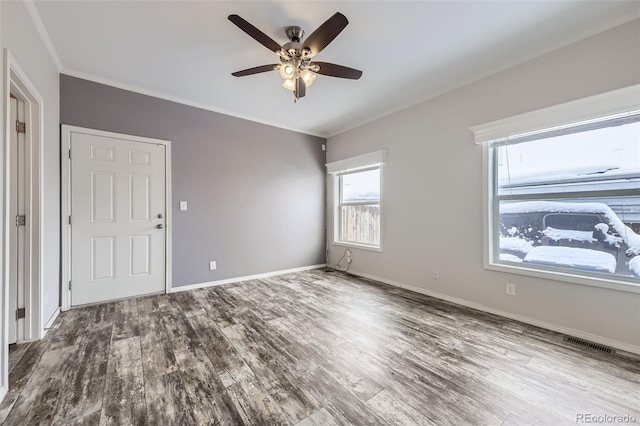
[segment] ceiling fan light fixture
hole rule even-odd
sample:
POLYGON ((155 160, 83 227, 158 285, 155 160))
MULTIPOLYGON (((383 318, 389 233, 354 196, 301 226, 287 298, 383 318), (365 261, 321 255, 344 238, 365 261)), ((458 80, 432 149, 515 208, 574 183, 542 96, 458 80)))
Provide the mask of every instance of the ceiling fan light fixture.
POLYGON ((295 75, 295 69, 293 65, 289 63, 285 63, 280 66, 280 74, 283 79, 288 80, 293 79, 295 75))
POLYGON ((306 69, 301 72, 301 76, 303 79, 305 83, 306 87, 310 87, 315 81, 317 77, 315 73, 308 69, 306 69))
POLYGON ((285 79, 283 83, 283 87, 291 91, 294 91, 295 89, 295 79, 285 79))

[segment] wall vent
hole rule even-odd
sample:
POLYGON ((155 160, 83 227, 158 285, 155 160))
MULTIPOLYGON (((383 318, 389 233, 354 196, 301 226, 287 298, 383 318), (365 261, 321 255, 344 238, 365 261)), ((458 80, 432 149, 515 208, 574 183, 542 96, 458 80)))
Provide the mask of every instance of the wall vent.
POLYGON ((616 352, 612 348, 573 337, 569 336, 565 338, 565 341, 591 349, 610 354, 616 352))

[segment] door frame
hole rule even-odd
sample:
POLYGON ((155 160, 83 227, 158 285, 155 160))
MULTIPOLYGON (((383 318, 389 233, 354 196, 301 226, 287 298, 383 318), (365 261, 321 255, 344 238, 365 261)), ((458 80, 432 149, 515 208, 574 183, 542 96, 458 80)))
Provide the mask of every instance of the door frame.
POLYGON ((122 134, 62 124, 62 147, 61 155, 62 159, 61 166, 62 180, 61 189, 62 193, 61 216, 61 237, 62 247, 61 254, 62 260, 61 271, 62 295, 61 311, 71 310, 71 292, 69 285, 71 274, 71 226, 68 219, 71 214, 71 161, 70 157, 71 143, 71 137, 73 133, 78 133, 90 135, 129 140, 139 142, 161 145, 165 146, 165 206, 166 216, 165 261, 165 293, 169 293, 171 286, 171 250, 172 244, 171 232, 172 228, 171 213, 171 141, 122 134))
POLYGON ((40 340, 46 332, 42 309, 43 247, 43 178, 44 100, 8 50, 4 48, 3 55, 2 97, 3 115, 3 125, 1 161, 4 170, 0 178, 3 193, 2 222, 2 250, 0 272, 2 279, 2 288, 1 295, 3 316, 0 330, 2 346, 0 350, 0 395, 8 390, 8 314, 8 304, 9 256, 10 242, 9 227, 16 224, 9 216, 10 178, 11 159, 9 155, 10 122, 10 93, 24 102, 26 127, 25 142, 25 214, 27 219, 25 230, 25 274, 24 278, 25 312, 24 334, 22 342, 40 340))
POLYGON ((25 307, 24 295, 27 283, 25 272, 27 266, 24 261, 27 256, 25 241, 26 228, 16 226, 13 219, 17 216, 20 210, 26 215, 25 207, 26 183, 25 167, 27 163, 26 158, 26 134, 17 134, 13 123, 19 120, 27 122, 25 101, 22 96, 14 96, 13 89, 10 95, 10 102, 16 100, 15 116, 13 107, 9 113, 9 136, 8 162, 11 166, 8 171, 7 188, 8 192, 7 196, 10 225, 8 232, 10 250, 8 256, 10 262, 7 268, 10 278, 8 282, 9 290, 9 314, 8 323, 10 327, 15 327, 15 339, 13 343, 19 344, 25 341, 25 321, 17 319, 10 314, 20 307, 25 307), (20 301, 22 294, 22 306, 20 301), (11 139, 15 138, 15 142, 11 139), (22 174, 22 178, 18 174, 22 174))

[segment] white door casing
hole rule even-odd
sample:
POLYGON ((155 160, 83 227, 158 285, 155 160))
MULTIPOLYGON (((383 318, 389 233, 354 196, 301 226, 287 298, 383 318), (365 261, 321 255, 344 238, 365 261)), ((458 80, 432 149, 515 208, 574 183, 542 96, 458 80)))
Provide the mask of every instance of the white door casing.
POLYGON ((9 314, 9 345, 24 340, 24 331, 19 328, 24 326, 24 319, 17 320, 16 309, 25 307, 24 292, 24 244, 25 228, 17 225, 15 218, 19 215, 25 215, 24 200, 24 157, 25 142, 24 133, 18 133, 16 126, 16 121, 25 122, 24 109, 24 102, 12 96, 10 100, 9 140, 10 172, 9 183, 10 187, 9 202, 9 217, 11 222, 9 229, 9 314))
MULTIPOLYGON (((8 385, 8 366, 9 318, 15 315, 15 311, 9 312, 9 303, 11 252, 11 231, 15 224, 15 218, 10 215, 13 167, 11 159, 11 130, 15 128, 15 121, 11 124, 10 111, 10 94, 14 95, 23 105, 24 120, 26 124, 22 147, 24 155, 22 176, 24 184, 22 193, 26 224, 21 230, 24 234, 24 249, 20 251, 24 256, 24 266, 21 270, 24 284, 22 291, 26 316, 21 325, 18 340, 29 341, 40 339, 46 334, 46 326, 55 319, 56 313, 44 312, 42 301, 46 299, 46 292, 43 293, 42 261, 43 257, 43 169, 44 165, 42 157, 44 136, 44 100, 8 50, 3 48, 2 110, 3 130, 3 145, 0 157, 3 166, 0 178, 3 189, 3 213, 2 232, 3 238, 0 267, 2 278, 2 326, 0 332, 2 343, 0 350, 0 398, 7 393, 8 385), (49 317, 49 321, 43 317, 44 313, 49 317)), ((49 277, 56 282, 56 277, 49 277)))
MULTIPOLYGON (((15 314, 18 304, 17 283, 16 258, 17 228, 10 223, 9 232, 9 262, 8 269, 9 279, 7 284, 9 287, 8 332, 9 344, 17 343, 17 322, 15 314)), ((17 139, 18 135, 14 128, 9 128, 9 161, 11 165, 9 183, 11 185, 9 193, 9 218, 14 217, 17 213, 17 209, 15 201, 16 192, 15 177, 16 173, 14 169, 14 165, 17 159, 16 147, 18 143, 17 139)), ((18 103, 16 98, 10 98, 10 115, 9 126, 18 119, 18 103)))
POLYGON ((167 287, 167 206, 168 198, 167 159, 168 142, 88 130, 74 131, 68 130, 70 153, 70 257, 71 306, 102 302, 146 294, 164 292, 167 287))

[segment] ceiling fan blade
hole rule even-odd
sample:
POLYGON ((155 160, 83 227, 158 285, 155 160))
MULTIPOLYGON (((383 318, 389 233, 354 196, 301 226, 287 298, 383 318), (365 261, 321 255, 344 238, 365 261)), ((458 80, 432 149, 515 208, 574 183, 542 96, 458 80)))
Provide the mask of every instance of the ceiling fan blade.
POLYGON ((322 51, 347 25, 349 23, 346 17, 338 12, 327 20, 310 35, 309 35, 304 42, 304 47, 308 48, 312 51, 309 57, 313 57, 322 51))
POLYGON ((272 71, 278 69, 279 65, 277 64, 272 64, 268 65, 264 65, 243 70, 231 73, 233 76, 238 77, 246 76, 260 73, 272 71))
POLYGON ((254 26, 250 23, 238 15, 233 14, 228 16, 228 19, 232 22, 242 30, 265 47, 274 52, 280 51, 283 48, 279 44, 272 39, 254 26))
POLYGON ((306 85, 304 81, 301 77, 296 77, 296 82, 294 94, 296 98, 297 99, 305 96, 306 94, 306 85))
POLYGON ((362 71, 344 66, 331 63, 323 62, 314 62, 310 65, 315 65, 319 66, 318 74, 341 78, 351 79, 358 80, 362 75, 362 71))

